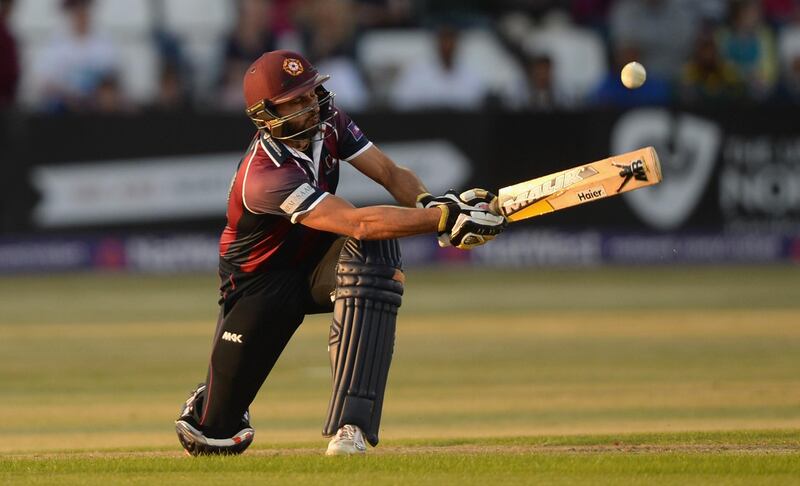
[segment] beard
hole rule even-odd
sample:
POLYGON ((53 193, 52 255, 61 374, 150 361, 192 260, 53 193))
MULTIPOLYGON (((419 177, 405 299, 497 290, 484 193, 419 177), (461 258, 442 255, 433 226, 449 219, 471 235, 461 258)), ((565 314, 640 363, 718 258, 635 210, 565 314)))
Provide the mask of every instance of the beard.
POLYGON ((291 137, 292 140, 303 141, 311 141, 318 132, 319 118, 311 116, 304 120, 291 120, 285 123, 283 131, 286 135, 284 136, 289 136, 296 133, 303 132, 296 136, 291 137))

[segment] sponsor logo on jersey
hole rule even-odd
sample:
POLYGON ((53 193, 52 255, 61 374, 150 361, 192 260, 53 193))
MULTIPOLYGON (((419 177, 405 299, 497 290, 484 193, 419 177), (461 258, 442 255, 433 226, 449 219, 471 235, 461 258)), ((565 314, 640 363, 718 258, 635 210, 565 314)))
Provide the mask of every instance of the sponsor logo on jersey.
POLYGON ((608 196, 603 186, 599 186, 597 187, 591 188, 577 193, 577 197, 580 202, 585 202, 604 197, 608 196))
POLYGON ((281 154, 281 151, 282 152, 280 148, 275 142, 272 138, 271 136, 267 136, 263 138, 272 149, 274 150, 275 154, 281 154))
POLYGON ((303 73, 304 69, 302 63, 298 59, 292 58, 285 58, 283 64, 283 70, 292 76, 297 76, 303 73))
POLYGON ((304 183, 300 186, 286 198, 280 206, 281 209, 288 214, 292 214, 311 196, 315 193, 315 189, 307 183, 304 183))
POLYGON ((230 342, 237 343, 242 343, 242 334, 230 333, 232 332, 225 331, 222 336, 222 339, 230 342))
POLYGON ((528 190, 523 192, 508 200, 503 204, 506 215, 515 213, 539 201, 597 174, 599 172, 590 166, 587 166, 564 172, 554 177, 539 184, 534 185, 528 190))
POLYGON ((363 136, 363 133, 357 125, 352 121, 351 120, 347 127, 347 130, 351 133, 355 140, 355 141, 359 141, 363 136))
POLYGON ((327 154, 323 160, 323 162, 325 169, 325 174, 329 174, 338 166, 339 160, 331 155, 332 154, 327 154))

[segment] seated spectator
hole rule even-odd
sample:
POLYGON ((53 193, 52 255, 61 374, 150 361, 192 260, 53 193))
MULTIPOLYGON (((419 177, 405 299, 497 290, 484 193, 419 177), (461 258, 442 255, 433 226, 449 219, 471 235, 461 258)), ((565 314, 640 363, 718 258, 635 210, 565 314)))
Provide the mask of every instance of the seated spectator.
POLYGON ((406 67, 395 82, 390 93, 390 104, 394 109, 401 110, 447 109, 456 110, 476 110, 482 107, 489 93, 489 89, 479 75, 465 66, 463 62, 459 62, 457 57, 459 33, 453 27, 448 26, 439 28, 436 38, 436 56, 432 59, 422 59, 406 67))
POLYGON ((10 105, 14 102, 20 72, 17 48, 15 40, 8 28, 8 20, 13 4, 13 0, 0 0, 0 110, 10 105))
POLYGON ((311 61, 315 63, 323 59, 343 56, 355 59, 355 46, 356 20, 353 13, 356 7, 353 0, 308 0, 300 13, 300 20, 304 49, 311 61))
POLYGON ((330 81, 326 84, 326 88, 336 93, 335 103, 345 110, 355 112, 365 110, 369 103, 369 92, 355 59, 355 48, 356 18, 353 13, 356 6, 352 0, 311 0, 306 4, 301 23, 305 48, 304 50, 315 64, 320 72, 332 75, 330 81))
POLYGON ((299 12, 302 8, 306 0, 271 0, 271 7, 270 20, 268 27, 275 37, 280 48, 289 48, 297 44, 294 40, 298 34, 297 30, 298 28, 296 20, 299 12))
POLYGON ((618 0, 612 5, 609 15, 609 25, 613 50, 622 45, 635 45, 640 49, 641 55, 639 61, 647 67, 648 74, 670 80, 674 79, 678 74, 689 53, 699 21, 699 10, 692 8, 683 0, 618 0))
POLYGON ((90 105, 90 109, 95 112, 105 114, 133 113, 134 107, 126 98, 121 87, 118 77, 114 73, 109 73, 100 80, 97 86, 95 94, 90 105))
POLYGON ((709 27, 700 32, 695 42, 694 50, 688 63, 684 66, 681 74, 679 95, 682 103, 693 104, 724 103, 743 99, 745 92, 745 88, 734 66, 721 57, 713 33, 709 27))
POLYGON ((607 14, 613 0, 574 0, 569 2, 573 20, 578 24, 592 28, 604 34, 607 34, 607 14))
POLYGON ((360 28, 391 28, 408 27, 414 25, 414 6, 412 0, 356 0, 359 23, 360 28))
MULTIPOLYGON (((718 25, 724 23, 727 18, 730 0, 708 0, 696 1, 690 0, 686 2, 685 7, 691 9, 699 21, 708 24, 718 25)), ((698 25, 702 28, 704 26, 698 25)))
POLYGON ((99 35, 92 29, 91 14, 92 0, 62 0, 62 8, 69 20, 67 31, 54 35, 36 63, 35 81, 39 86, 41 99, 45 108, 51 111, 83 111, 92 109, 94 98, 102 82, 110 77, 116 77, 118 68, 115 49, 109 40, 99 35))
POLYGON ((719 35, 719 42, 720 50, 724 58, 733 64, 744 81, 750 96, 757 100, 766 98, 772 90, 777 80, 778 70, 773 34, 767 25, 763 22, 760 5, 756 0, 739 0, 731 5, 729 25, 721 29, 719 35))
POLYGON ((668 105, 672 99, 671 84, 657 73, 648 72, 646 83, 637 89, 628 89, 621 83, 620 74, 622 69, 628 62, 639 61, 640 57, 638 48, 632 45, 624 45, 617 48, 614 54, 614 62, 605 79, 601 81, 596 89, 589 99, 590 104, 605 107, 629 107, 649 105, 668 105))
POLYGON ((773 100, 776 104, 781 105, 789 104, 796 105, 800 105, 800 54, 797 54, 789 60, 782 74, 773 96, 773 100))
POLYGON ((155 99, 150 108, 153 111, 167 112, 174 111, 186 110, 191 108, 191 95, 189 87, 184 75, 184 71, 179 63, 174 61, 162 61, 159 78, 158 89, 155 99))
POLYGON ((575 101, 583 100, 607 73, 608 55, 602 39, 597 33, 583 27, 575 26, 567 15, 557 10, 552 12, 542 19, 541 27, 527 36, 525 47, 528 53, 547 53, 552 60, 555 69, 554 76, 559 90, 575 101))
POLYGON ((567 108, 573 105, 570 101, 568 96, 560 90, 555 82, 554 77, 553 61, 548 55, 538 55, 531 58, 527 64, 527 74, 529 91, 528 108, 535 111, 548 111, 567 108))
POLYGON ((241 86, 241 81, 248 66, 265 52, 276 49, 276 42, 274 36, 269 28, 272 4, 271 0, 239 0, 238 7, 238 19, 234 28, 225 41, 224 54, 220 79, 220 94, 217 100, 222 108, 234 111, 241 110, 244 105, 244 98, 241 86))

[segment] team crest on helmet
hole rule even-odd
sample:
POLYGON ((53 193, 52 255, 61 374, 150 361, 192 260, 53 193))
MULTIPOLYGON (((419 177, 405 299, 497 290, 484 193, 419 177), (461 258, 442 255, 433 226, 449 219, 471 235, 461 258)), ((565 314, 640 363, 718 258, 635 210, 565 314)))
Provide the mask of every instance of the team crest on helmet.
POLYGON ((283 62, 283 70, 289 74, 293 76, 297 76, 303 73, 304 69, 302 63, 298 59, 292 58, 286 58, 283 62))

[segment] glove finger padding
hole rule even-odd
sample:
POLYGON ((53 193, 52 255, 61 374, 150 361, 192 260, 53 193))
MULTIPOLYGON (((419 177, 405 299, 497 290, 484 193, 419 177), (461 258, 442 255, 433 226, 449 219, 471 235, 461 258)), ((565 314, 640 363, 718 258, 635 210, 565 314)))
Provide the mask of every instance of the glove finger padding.
POLYGON ((452 188, 444 194, 440 196, 434 196, 429 193, 423 193, 417 196, 416 207, 421 208, 429 208, 445 204, 461 202, 457 193, 452 188))
POLYGON ((480 188, 474 188, 463 192, 459 196, 460 201, 467 205, 476 207, 489 211, 493 202, 498 197, 493 193, 487 190, 480 188))

